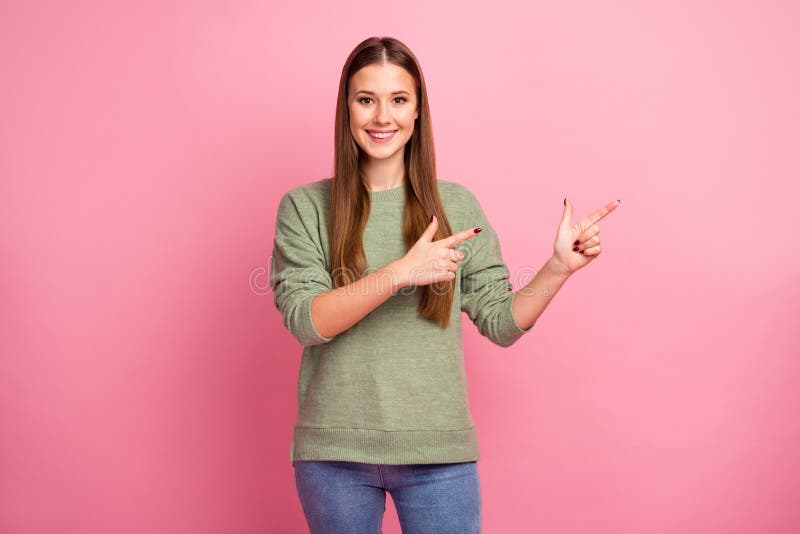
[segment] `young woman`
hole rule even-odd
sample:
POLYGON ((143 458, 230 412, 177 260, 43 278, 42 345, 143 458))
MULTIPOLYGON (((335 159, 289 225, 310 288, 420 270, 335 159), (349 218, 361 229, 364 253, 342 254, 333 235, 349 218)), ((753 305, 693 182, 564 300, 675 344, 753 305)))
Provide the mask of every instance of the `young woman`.
POLYGON ((392 495, 404 533, 475 533, 481 530, 481 502, 477 462, 480 458, 474 423, 468 407, 461 338, 461 312, 465 311, 483 336, 506 348, 528 332, 565 280, 600 254, 598 221, 620 204, 612 201, 573 226, 571 205, 566 198, 552 256, 527 286, 513 293, 496 234, 476 198, 464 185, 436 178, 430 110, 424 78, 414 54, 400 41, 387 37, 366 39, 353 50, 342 69, 336 110, 334 176, 291 189, 279 201, 270 282, 284 325, 304 347, 298 382, 299 412, 293 435, 290 454, 301 504, 312 533, 380 533, 387 491, 392 495))

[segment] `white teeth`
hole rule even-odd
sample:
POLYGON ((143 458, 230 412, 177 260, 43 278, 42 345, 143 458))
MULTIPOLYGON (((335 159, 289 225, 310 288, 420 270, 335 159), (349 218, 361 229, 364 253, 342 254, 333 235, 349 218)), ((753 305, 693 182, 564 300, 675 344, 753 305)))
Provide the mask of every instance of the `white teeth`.
POLYGON ((371 136, 381 139, 387 138, 394 134, 395 132, 382 133, 368 132, 371 136))

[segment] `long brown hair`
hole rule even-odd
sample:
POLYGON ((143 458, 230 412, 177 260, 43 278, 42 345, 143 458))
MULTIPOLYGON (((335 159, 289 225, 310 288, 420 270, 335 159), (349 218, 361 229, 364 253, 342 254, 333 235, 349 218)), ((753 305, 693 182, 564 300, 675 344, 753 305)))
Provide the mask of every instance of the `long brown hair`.
MULTIPOLYGON (((370 196, 359 172, 359 158, 366 157, 351 134, 348 101, 348 87, 351 76, 366 65, 391 63, 403 68, 415 79, 417 91, 418 114, 412 135, 404 147, 405 185, 405 205, 403 217, 403 234, 407 251, 416 242, 430 223, 431 215, 437 215, 438 228, 433 240, 440 240, 453 234, 439 195, 436 176, 434 147, 427 92, 423 75, 417 59, 406 45, 392 37, 370 37, 356 46, 343 66, 338 93, 335 121, 335 154, 328 224, 333 288, 353 283, 364 275, 367 267, 362 238, 370 210, 370 196)), ((419 311, 421 315, 444 327, 448 326, 454 295, 454 281, 446 280, 418 287, 421 292, 419 311)))

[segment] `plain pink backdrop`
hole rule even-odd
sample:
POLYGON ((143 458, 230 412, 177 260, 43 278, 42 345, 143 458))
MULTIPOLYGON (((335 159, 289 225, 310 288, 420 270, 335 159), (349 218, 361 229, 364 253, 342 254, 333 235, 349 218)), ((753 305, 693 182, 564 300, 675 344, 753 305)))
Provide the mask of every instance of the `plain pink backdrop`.
MULTIPOLYGON (((530 333, 508 350, 480 337, 466 315, 465 353, 471 405, 480 438, 484 528, 487 533, 787 533, 800 531, 800 455, 797 231, 800 10, 793 1, 523 2, 278 3, 161 1, 157 2, 3 2, 0 18, 0 352, 0 532, 11 534, 307 533, 288 458, 301 348, 283 327, 265 280, 278 200, 291 187, 331 176, 334 108, 340 70, 352 47, 368 36, 392 35, 409 45, 421 61, 430 95, 440 178, 461 182, 475 191, 497 232, 516 288, 549 257, 565 195, 574 202, 577 218, 617 197, 623 204, 601 222, 603 254, 569 280, 530 333)), ((388 497, 384 532, 399 533, 395 511, 388 497)))

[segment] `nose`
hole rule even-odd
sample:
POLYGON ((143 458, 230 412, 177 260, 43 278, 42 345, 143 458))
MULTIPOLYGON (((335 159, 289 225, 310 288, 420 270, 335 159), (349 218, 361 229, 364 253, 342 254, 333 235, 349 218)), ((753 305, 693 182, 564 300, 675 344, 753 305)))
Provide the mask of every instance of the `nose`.
POLYGON ((376 106, 376 122, 380 123, 384 123, 388 122, 389 117, 388 102, 384 102, 376 106))

